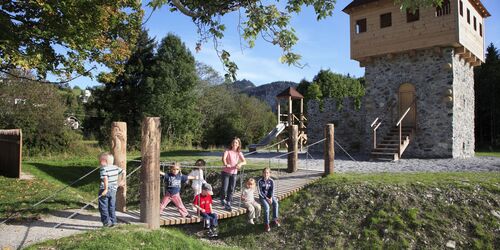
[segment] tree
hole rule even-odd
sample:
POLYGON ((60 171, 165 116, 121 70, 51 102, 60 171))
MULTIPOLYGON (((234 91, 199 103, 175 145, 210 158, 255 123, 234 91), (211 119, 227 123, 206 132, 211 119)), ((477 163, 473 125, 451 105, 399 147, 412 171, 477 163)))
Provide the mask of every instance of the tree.
MULTIPOLYGON (((318 74, 313 78, 313 84, 317 84, 320 90, 321 94, 320 96, 324 99, 327 98, 331 98, 335 100, 337 104, 339 109, 342 108, 343 103, 345 98, 349 97, 353 98, 355 104, 358 109, 361 103, 361 99, 365 93, 364 85, 363 87, 358 79, 356 79, 331 72, 330 70, 320 70, 318 74)), ((312 92, 311 95, 312 98, 316 98, 320 97, 318 93, 314 93, 314 97, 312 92)))
POLYGON ((147 30, 143 30, 140 34, 132 54, 124 66, 124 72, 118 75, 115 81, 106 84, 93 90, 93 97, 86 107, 88 113, 93 115, 87 117, 85 124, 85 131, 87 135, 93 132, 101 142, 106 143, 109 141, 110 125, 112 121, 126 121, 128 133, 128 144, 134 147, 139 145, 141 133, 141 124, 147 104, 150 98, 145 89, 147 79, 151 77, 151 69, 154 64, 154 52, 156 45, 154 39, 149 38, 147 30))
MULTIPOLYGON (((227 0, 214 1, 198 0, 152 0, 148 5, 155 9, 165 5, 169 6, 172 12, 179 12, 192 18, 193 22, 197 25, 200 36, 197 50, 201 48, 202 43, 214 38, 216 45, 218 40, 223 38, 226 27, 221 22, 221 17, 232 12, 239 12, 242 20, 238 20, 241 35, 248 43, 250 48, 254 46, 257 38, 260 37, 269 42, 280 47, 283 53, 280 58, 281 62, 291 65, 300 65, 301 55, 294 52, 293 47, 297 43, 298 39, 293 28, 290 23, 293 15, 299 14, 303 7, 313 7, 318 21, 332 15, 336 0, 289 0, 278 3, 280 1, 238 0, 239 1, 227 0)), ((424 6, 441 5, 444 0, 394 0, 396 4, 400 4, 404 12, 407 8, 414 9, 424 6)), ((217 51, 225 66, 228 72, 227 77, 235 78, 237 67, 235 63, 231 61, 229 52, 224 50, 217 51)))
POLYGON ((15 71, 10 73, 13 75, 22 76, 22 79, 16 77, 2 76, 0 82, 0 128, 4 129, 21 128, 23 133, 23 144, 29 153, 33 154, 67 150, 75 141, 78 136, 64 125, 65 118, 64 113, 66 109, 63 99, 60 92, 57 87, 51 84, 36 82, 28 79, 34 76, 28 72, 15 71))
POLYGON ((480 66, 475 68, 475 105, 476 141, 478 147, 498 147, 500 144, 500 110, 498 107, 499 103, 497 99, 500 94, 500 88, 499 84, 500 74, 500 57, 497 48, 492 44, 490 44, 487 49, 485 63, 480 66))
MULTIPOLYGON (((74 0, 13 1, 0 1, 0 56, 0 70, 5 73, 14 68, 31 69, 35 70, 38 78, 43 80, 49 72, 62 77, 70 78, 72 73, 83 75, 91 75, 90 71, 84 65, 87 61, 101 63, 110 68, 116 74, 120 74, 123 70, 123 63, 130 56, 131 47, 139 32, 143 14, 140 1, 132 0, 111 0, 107 1, 95 0, 80 1, 74 0)), ((108 81, 113 78, 111 74, 103 75, 103 79, 108 81)))

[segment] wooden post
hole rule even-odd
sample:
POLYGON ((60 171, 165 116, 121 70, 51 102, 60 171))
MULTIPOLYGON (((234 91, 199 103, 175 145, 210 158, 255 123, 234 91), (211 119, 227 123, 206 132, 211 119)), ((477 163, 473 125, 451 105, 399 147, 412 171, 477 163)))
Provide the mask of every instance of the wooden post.
POLYGON ((328 175, 333 174, 334 170, 334 124, 327 124, 325 127, 325 138, 326 138, 324 146, 324 172, 325 170, 324 176, 328 175))
POLYGON ((293 117, 292 102, 292 98, 290 95, 288 98, 288 124, 289 122, 288 126, 292 126, 293 124, 293 117))
POLYGON ((276 98, 277 102, 277 112, 278 120, 277 118, 278 124, 281 122, 280 105, 280 99, 278 98, 276 98))
POLYGON ((22 129, 9 129, 3 130, 3 128, 0 132, 0 175, 13 178, 21 178, 22 156, 22 129))
MULTIPOLYGON (((127 124, 124 122, 113 122, 111 126, 111 152, 114 157, 114 164, 124 170, 125 176, 127 168, 126 169, 127 158, 126 154, 127 140, 127 124)), ((116 210, 123 212, 126 212, 126 196, 127 192, 126 177, 124 177, 122 181, 119 181, 118 186, 116 197, 116 210)))
POLYGON ((303 99, 300 99, 300 118, 299 116, 300 122, 300 129, 302 130, 304 127, 304 119, 303 121, 304 115, 303 116, 304 111, 303 110, 304 106, 303 99))
POLYGON ((160 117, 145 117, 142 126, 142 131, 141 154, 142 158, 141 162, 142 166, 141 172, 140 207, 140 215, 141 221, 147 224, 149 229, 158 229, 160 226, 160 174, 160 142, 161 138, 160 121, 160 117))
POLYGON ((292 125, 290 126, 289 127, 289 141, 288 152, 293 152, 288 155, 288 164, 287 171, 291 173, 297 171, 298 150, 298 126, 296 125, 292 125))

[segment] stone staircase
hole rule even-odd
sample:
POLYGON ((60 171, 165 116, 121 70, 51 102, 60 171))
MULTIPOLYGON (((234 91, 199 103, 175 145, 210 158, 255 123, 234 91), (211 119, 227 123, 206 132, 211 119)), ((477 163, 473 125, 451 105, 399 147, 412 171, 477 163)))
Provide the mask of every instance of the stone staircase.
POLYGON ((399 154, 399 149, 401 146, 401 153, 402 155, 413 137, 414 129, 410 127, 402 127, 401 142, 399 140, 399 128, 396 126, 392 128, 374 149, 372 149, 371 156, 371 160, 396 161, 401 158, 399 154))

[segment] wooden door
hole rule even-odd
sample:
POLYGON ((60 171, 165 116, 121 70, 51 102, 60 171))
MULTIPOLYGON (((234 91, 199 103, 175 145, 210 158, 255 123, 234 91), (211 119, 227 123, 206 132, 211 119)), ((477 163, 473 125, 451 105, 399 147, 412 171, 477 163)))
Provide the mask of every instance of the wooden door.
POLYGON ((416 101, 414 101, 416 97, 416 93, 414 85, 407 83, 400 85, 399 92, 399 110, 398 121, 410 106, 411 108, 403 121, 403 126, 415 128, 416 122, 416 101))

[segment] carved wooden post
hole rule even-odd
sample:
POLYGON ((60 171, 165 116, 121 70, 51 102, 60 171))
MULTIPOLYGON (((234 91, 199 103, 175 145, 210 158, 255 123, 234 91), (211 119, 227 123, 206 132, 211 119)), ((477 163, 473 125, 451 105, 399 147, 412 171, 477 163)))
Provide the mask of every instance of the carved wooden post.
POLYGON ((326 139, 324 145, 324 172, 325 170, 324 176, 328 175, 333 174, 334 170, 334 124, 327 124, 325 127, 325 137, 326 139))
POLYGON ((290 126, 289 127, 289 141, 288 152, 293 152, 288 155, 288 166, 287 171, 291 173, 297 171, 298 148, 298 126, 296 125, 292 125, 290 126))
POLYGON ((145 117, 142 126, 142 131, 141 154, 142 158, 141 162, 142 166, 141 172, 140 213, 141 222, 147 223, 149 229, 158 229, 160 226, 160 173, 160 142, 161 138, 160 121, 160 117, 145 117))
MULTIPOLYGON (((124 122, 113 122, 111 126, 111 152, 114 157, 114 164, 124 170, 126 176, 126 167, 127 159, 126 155, 127 139, 127 124, 124 122)), ((116 199, 116 210, 123 212, 127 211, 126 210, 126 196, 127 192, 126 177, 123 177, 123 181, 119 182, 116 199)))
POLYGON ((22 129, 0 129, 0 175, 13 178, 21 178, 22 156, 22 129))

